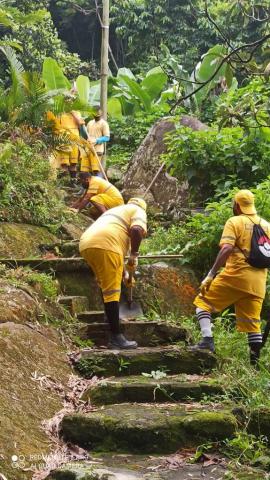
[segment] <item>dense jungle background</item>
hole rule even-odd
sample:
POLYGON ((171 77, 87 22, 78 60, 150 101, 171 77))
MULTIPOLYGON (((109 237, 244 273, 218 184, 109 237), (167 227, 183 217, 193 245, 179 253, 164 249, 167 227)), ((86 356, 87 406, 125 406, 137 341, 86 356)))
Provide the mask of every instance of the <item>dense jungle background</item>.
MULTIPOLYGON (((154 287, 146 264, 147 288, 142 275, 140 295, 144 303, 144 321, 149 322, 165 319, 172 328, 181 326, 188 333, 184 340, 199 338, 198 328, 194 320, 192 303, 198 284, 213 263, 224 224, 231 214, 232 199, 236 189, 247 188, 255 192, 258 213, 270 221, 270 0, 110 0, 108 114, 111 136, 107 151, 107 176, 126 196, 143 193, 164 161, 164 167, 158 188, 152 188, 147 197, 149 208, 149 235, 140 248, 143 254, 183 254, 181 259, 169 264, 173 273, 161 271, 154 287), (173 301, 162 293, 172 291, 173 301)), ((4 312, 0 316, 0 406, 0 479, 46 479, 82 480, 106 478, 72 470, 49 476, 52 469, 68 461, 86 459, 82 451, 72 451, 58 440, 59 426, 65 412, 80 412, 81 404, 77 396, 89 386, 69 377, 72 373, 65 354, 94 346, 93 339, 83 334, 73 304, 66 310, 59 302, 64 282, 67 295, 86 296, 67 279, 56 261, 78 257, 77 244, 79 236, 89 223, 87 215, 74 215, 68 207, 68 185, 57 177, 50 161, 57 143, 46 115, 49 110, 56 115, 78 109, 86 120, 93 117, 93 108, 100 104, 100 73, 102 0, 0 0, 0 305, 4 312), (42 449, 52 452, 52 444, 66 461, 42 460, 42 468, 37 466, 37 460, 21 465, 10 459, 19 449, 27 460, 42 449), (41 430, 41 422, 52 417, 63 408, 67 410, 51 424, 41 430), (30 407, 33 387, 34 412, 30 407), (77 94, 69 94, 75 83, 77 94)), ((215 441, 200 439, 194 450, 185 455, 194 463, 211 461, 220 466, 212 453, 217 451, 227 459, 219 478, 234 479, 269 479, 270 400, 269 345, 264 348, 260 372, 250 369, 244 337, 234 330, 234 312, 227 310, 214 321, 218 357, 211 380, 223 383, 216 402, 228 412, 233 402, 241 427, 227 438, 215 441), (260 408, 265 413, 263 428, 252 427, 260 408)), ((103 365, 91 361, 80 364, 79 373, 86 376, 90 383, 104 372, 103 365)), ((148 375, 158 388, 166 376, 162 361, 148 375)), ((120 357, 116 372, 102 376, 124 375, 133 361, 120 357)), ((201 405, 211 410, 215 401, 206 393, 200 397, 201 405)), ((264 325, 269 316, 270 287, 269 281, 263 314, 264 325)), ((190 478, 162 476, 153 478, 190 478)))

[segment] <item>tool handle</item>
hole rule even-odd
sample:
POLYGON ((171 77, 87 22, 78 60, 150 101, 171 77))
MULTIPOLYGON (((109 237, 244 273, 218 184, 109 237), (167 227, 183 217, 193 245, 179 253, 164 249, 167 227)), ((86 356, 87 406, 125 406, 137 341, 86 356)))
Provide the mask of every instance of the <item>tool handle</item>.
POLYGON ((131 307, 131 306, 133 299, 133 289, 132 282, 133 276, 133 272, 129 272, 129 282, 131 286, 129 287, 128 288, 128 303, 130 307, 131 307))
MULTIPOLYGON (((148 260, 147 259, 151 260, 154 259, 176 259, 183 258, 183 255, 181 254, 167 254, 161 255, 163 254, 158 255, 152 254, 154 255, 140 255, 139 254, 138 259, 148 260)), ((128 259, 130 257, 125 257, 125 259, 128 259)))

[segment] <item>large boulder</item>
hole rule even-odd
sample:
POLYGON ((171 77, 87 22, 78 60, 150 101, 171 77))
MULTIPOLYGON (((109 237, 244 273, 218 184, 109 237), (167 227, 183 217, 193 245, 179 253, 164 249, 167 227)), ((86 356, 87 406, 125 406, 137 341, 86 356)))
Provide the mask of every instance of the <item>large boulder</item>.
MULTIPOLYGON (((126 198, 135 195, 142 195, 148 187, 161 165, 161 155, 166 153, 166 135, 175 130, 175 120, 170 117, 162 119, 152 126, 148 134, 130 161, 126 174, 123 180, 124 189, 123 193, 126 198)), ((165 213, 179 213, 183 207, 187 207, 188 189, 188 181, 180 182, 175 178, 169 175, 164 168, 151 188, 147 199, 149 203, 159 207, 165 213)), ((189 116, 183 116, 180 121, 181 125, 188 126, 194 130, 200 130, 208 128, 197 119, 189 116)))
POLYGON ((0 258, 23 258, 39 256, 42 254, 38 245, 46 243, 49 244, 57 241, 57 238, 44 227, 36 226, 27 224, 7 223, 0 223, 0 258))

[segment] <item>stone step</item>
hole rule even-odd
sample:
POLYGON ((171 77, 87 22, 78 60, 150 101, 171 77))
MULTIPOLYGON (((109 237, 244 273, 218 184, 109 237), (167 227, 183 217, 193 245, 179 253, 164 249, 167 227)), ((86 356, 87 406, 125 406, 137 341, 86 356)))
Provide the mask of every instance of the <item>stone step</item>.
MULTIPOLYGON (((121 330, 128 339, 135 340, 140 347, 162 345, 178 341, 186 341, 188 337, 186 329, 160 322, 136 321, 121 321, 121 330)), ((105 322, 103 323, 97 322, 78 327, 77 334, 82 340, 90 339, 98 346, 107 345, 109 341, 110 337, 109 324, 105 322)))
POLYGON ((77 315, 84 311, 89 309, 89 299, 85 296, 59 296, 58 299, 58 303, 66 307, 73 316, 77 315))
POLYGON ((123 403, 129 402, 148 403, 155 402, 159 403, 177 401, 192 400, 200 400, 206 396, 212 396, 221 395, 224 391, 222 385, 217 380, 201 376, 189 375, 167 376, 163 378, 159 378, 160 372, 153 372, 153 377, 146 377, 142 375, 126 377, 122 379, 116 378, 101 381, 93 387, 89 388, 84 394, 82 399, 86 401, 90 400, 91 404, 100 405, 123 403))
POLYGON ((139 348, 135 350, 111 350, 85 349, 81 350, 80 354, 73 357, 73 361, 76 369, 79 373, 88 378, 94 375, 105 377, 113 376, 134 375, 141 375, 143 372, 148 373, 159 370, 165 371, 168 374, 177 374, 181 373, 194 374, 199 374, 207 372, 216 367, 216 357, 212 354, 206 351, 196 352, 191 352, 186 348, 174 346, 139 348))
POLYGON ((87 324, 87 323, 91 324, 92 323, 104 323, 104 311, 100 310, 98 311, 88 311, 80 312, 77 316, 77 317, 79 321, 87 324))
MULTIPOLYGON (((92 458, 89 461, 66 464, 51 472, 47 480, 145 480, 195 480, 199 479, 208 480, 220 480, 225 479, 226 468, 222 465, 215 464, 203 467, 202 473, 202 463, 192 464, 182 464, 179 468, 167 469, 171 458, 171 464, 175 459, 172 457, 167 457, 134 455, 113 454, 109 455, 104 455, 92 458)), ((248 476, 249 480, 253 477, 248 476)))
POLYGON ((60 433, 65 441, 87 449, 103 451, 117 451, 133 453, 172 453, 181 448, 187 448, 213 441, 220 441, 230 437, 234 434, 237 428, 237 420, 230 411, 222 410, 217 405, 215 411, 212 404, 208 409, 200 404, 169 404, 159 405, 137 404, 116 404, 109 406, 104 406, 90 413, 84 414, 77 413, 65 416, 61 422, 60 433))

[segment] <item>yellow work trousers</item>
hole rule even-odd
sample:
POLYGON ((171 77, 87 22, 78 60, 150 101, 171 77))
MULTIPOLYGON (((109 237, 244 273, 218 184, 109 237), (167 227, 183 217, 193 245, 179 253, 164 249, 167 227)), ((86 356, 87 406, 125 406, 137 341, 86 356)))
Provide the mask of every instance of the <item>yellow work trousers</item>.
POLYGON ((104 193, 104 194, 93 195, 95 196, 91 197, 91 201, 95 202, 104 206, 108 209, 115 208, 113 207, 119 206, 124 204, 124 202, 122 198, 120 197, 115 197, 111 196, 108 194, 104 193))
POLYGON ((79 151, 78 146, 74 145, 70 147, 70 150, 65 151, 57 150, 56 153, 56 160, 59 165, 66 165, 77 164, 79 159, 79 151))
POLYGON ((96 172, 100 172, 100 166, 97 157, 91 151, 87 151, 83 149, 80 149, 80 156, 81 160, 80 169, 81 172, 86 172, 91 173, 96 172))
POLYGON ((95 274, 98 283, 102 291, 104 303, 120 300, 122 276, 123 276, 124 260, 121 255, 111 251, 97 248, 89 248, 80 252, 82 256, 95 274))
POLYGON ((222 311, 232 305, 234 305, 236 317, 236 327, 238 331, 249 333, 261 333, 261 325, 260 316, 262 307, 263 299, 254 295, 238 290, 225 284, 220 281, 218 275, 213 281, 208 291, 203 297, 200 293, 195 299, 194 304, 195 306, 204 310, 210 313, 222 311))

